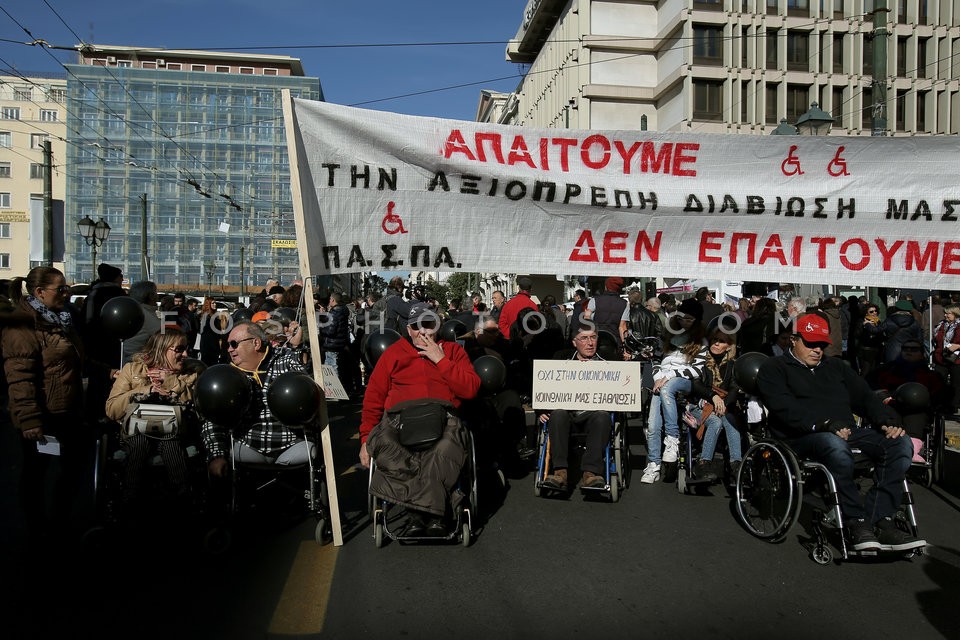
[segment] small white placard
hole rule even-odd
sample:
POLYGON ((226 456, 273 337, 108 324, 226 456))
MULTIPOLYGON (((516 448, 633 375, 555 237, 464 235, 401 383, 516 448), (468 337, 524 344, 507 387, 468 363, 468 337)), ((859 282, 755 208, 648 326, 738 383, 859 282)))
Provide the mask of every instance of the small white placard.
POLYGON ((327 400, 349 400, 349 396, 345 390, 332 366, 328 365, 321 365, 324 385, 324 392, 327 400))
POLYGON ((59 456, 60 454, 60 444, 56 437, 45 435, 43 440, 37 442, 37 449, 39 453, 50 455, 59 456))
POLYGON ((534 360, 534 371, 532 407, 536 410, 564 409, 576 410, 641 411, 641 364, 637 362, 559 360, 534 360))

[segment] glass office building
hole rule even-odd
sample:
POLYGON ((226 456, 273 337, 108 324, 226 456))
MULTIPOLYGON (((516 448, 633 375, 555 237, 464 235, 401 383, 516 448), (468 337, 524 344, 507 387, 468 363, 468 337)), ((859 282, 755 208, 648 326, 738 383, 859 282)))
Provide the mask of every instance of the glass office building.
POLYGON ((95 221, 102 217, 111 227, 110 236, 98 250, 97 261, 119 266, 130 281, 144 279, 142 230, 146 219, 146 251, 151 279, 161 285, 175 285, 218 293, 237 293, 242 281, 247 290, 259 291, 267 278, 277 277, 286 285, 299 273, 280 90, 288 88, 295 97, 322 100, 319 78, 304 77, 299 59, 281 56, 162 50, 85 45, 80 51, 80 63, 67 66, 66 263, 68 281, 89 281, 94 277, 93 250, 78 233, 76 223, 86 216, 95 221))

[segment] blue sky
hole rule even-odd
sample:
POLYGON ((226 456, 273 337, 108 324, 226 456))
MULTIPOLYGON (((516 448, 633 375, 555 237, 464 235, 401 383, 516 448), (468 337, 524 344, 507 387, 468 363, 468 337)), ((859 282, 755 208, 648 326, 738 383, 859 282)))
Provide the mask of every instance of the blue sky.
MULTIPOLYGON (((241 47, 268 47, 257 52, 300 57, 307 75, 320 78, 327 101, 399 113, 474 120, 480 89, 512 91, 519 82, 520 67, 504 61, 505 42, 516 33, 526 4, 525 0, 486 0, 482 2, 427 0, 373 0, 346 2, 323 0, 0 0, 0 5, 10 16, 0 11, 0 39, 21 43, 31 40, 11 17, 37 38, 55 46, 72 47, 79 40, 100 44, 190 49, 226 50, 241 47), (353 48, 284 48, 296 46, 383 43, 471 42, 496 41, 496 45, 353 48), (467 83, 480 83, 472 86, 399 99, 381 99, 467 83)), ((73 62, 76 55, 69 51, 54 51, 2 41, 0 45, 0 69, 12 67, 20 72, 62 70, 59 64, 73 62)))

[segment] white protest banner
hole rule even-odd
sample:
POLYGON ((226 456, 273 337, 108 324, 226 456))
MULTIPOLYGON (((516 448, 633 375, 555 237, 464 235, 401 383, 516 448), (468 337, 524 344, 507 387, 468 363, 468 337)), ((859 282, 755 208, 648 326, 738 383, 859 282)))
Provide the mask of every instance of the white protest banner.
POLYGON ((568 360, 534 360, 532 407, 536 410, 566 409, 575 410, 640 411, 642 403, 641 394, 641 366, 639 362, 590 361, 568 360))
POLYGON ((683 134, 670 132, 539 129, 416 117, 292 99, 291 162, 297 163, 306 245, 299 245, 315 275, 378 269, 515 272, 520 273, 685 277, 950 289, 960 289, 960 140, 956 137, 813 137, 683 134))

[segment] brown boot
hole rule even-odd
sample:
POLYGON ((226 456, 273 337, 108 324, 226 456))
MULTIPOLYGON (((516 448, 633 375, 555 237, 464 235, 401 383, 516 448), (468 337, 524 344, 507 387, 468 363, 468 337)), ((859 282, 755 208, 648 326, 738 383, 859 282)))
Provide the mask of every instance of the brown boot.
POLYGON ((567 469, 563 468, 559 469, 555 469, 553 474, 547 476, 544 479, 542 484, 547 487, 558 490, 565 490, 567 487, 568 478, 567 469))
POLYGON ((593 473, 589 471, 584 471, 582 475, 581 484, 582 487, 591 488, 602 488, 606 486, 606 482, 604 477, 593 473))

